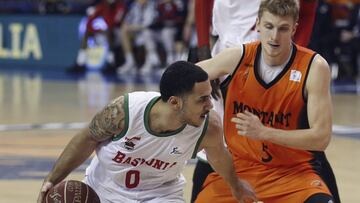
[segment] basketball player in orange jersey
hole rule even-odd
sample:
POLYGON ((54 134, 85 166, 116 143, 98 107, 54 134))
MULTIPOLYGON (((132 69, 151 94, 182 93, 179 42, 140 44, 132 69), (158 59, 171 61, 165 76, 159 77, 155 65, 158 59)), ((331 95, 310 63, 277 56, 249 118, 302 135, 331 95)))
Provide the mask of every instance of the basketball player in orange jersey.
MULTIPOLYGON (((204 60, 216 55, 224 49, 237 46, 242 46, 243 43, 248 43, 258 39, 258 33, 254 30, 258 11, 261 0, 255 0, 251 1, 243 0, 214 0, 214 6, 212 6, 212 0, 196 0, 195 10, 196 18, 196 28, 198 40, 198 51, 199 61, 204 60), (212 34, 217 35, 217 39, 210 53, 210 45, 209 41, 210 23, 212 24, 212 34)), ((299 17, 297 31, 293 37, 293 41, 300 46, 307 46, 310 39, 315 18, 317 4, 317 0, 299 0, 300 6, 299 17)), ((201 150, 197 155, 198 161, 195 168, 193 178, 193 186, 191 202, 195 201, 197 194, 201 191, 203 183, 209 173, 213 172, 213 170, 206 160, 206 154, 201 150)), ((331 186, 329 188, 336 202, 340 202, 335 178, 331 168, 326 158, 324 160, 322 169, 327 177, 323 177, 325 182, 329 182, 331 186)), ((223 116, 223 100, 220 94, 214 95, 213 93, 214 98, 213 102, 214 106, 214 110, 223 116)))
MULTIPOLYGON (((330 71, 327 63, 319 54, 291 42, 297 27, 299 8, 298 0, 263 0, 260 4, 256 28, 259 33, 260 41, 246 44, 241 47, 227 49, 210 59, 197 63, 207 71, 211 79, 219 78, 224 75, 231 74, 222 84, 225 101, 224 124, 224 133, 229 149, 232 153, 236 170, 238 176, 248 181, 254 188, 259 200, 268 203, 290 202, 295 203, 329 203, 334 202, 333 198, 324 180, 321 165, 325 158, 324 151, 330 142, 332 118, 332 108, 330 94, 330 71)), ((205 203, 210 202, 225 203, 236 202, 231 196, 230 191, 221 177, 214 173, 205 180, 204 187, 197 198, 196 203, 205 203)))

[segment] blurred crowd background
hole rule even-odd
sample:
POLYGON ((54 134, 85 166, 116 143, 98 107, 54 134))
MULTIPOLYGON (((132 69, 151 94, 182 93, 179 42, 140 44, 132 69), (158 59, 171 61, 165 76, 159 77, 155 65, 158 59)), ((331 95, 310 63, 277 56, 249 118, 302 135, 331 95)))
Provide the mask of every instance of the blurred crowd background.
MULTIPOLYGON (((0 0, 0 12, 2 16, 0 20, 0 69, 23 67, 28 69, 45 67, 51 69, 62 70, 71 74, 80 74, 92 69, 99 69, 105 74, 125 75, 138 73, 144 75, 156 73, 160 74, 166 65, 176 60, 188 60, 196 63, 196 34, 194 14, 194 0, 33 0, 0 0), (23 24, 21 28, 14 28, 16 23, 23 24)), ((318 0, 317 13, 309 47, 319 53, 327 59, 332 69, 332 76, 334 80, 356 81, 359 77, 360 43, 360 6, 359 1, 351 0, 318 0)))

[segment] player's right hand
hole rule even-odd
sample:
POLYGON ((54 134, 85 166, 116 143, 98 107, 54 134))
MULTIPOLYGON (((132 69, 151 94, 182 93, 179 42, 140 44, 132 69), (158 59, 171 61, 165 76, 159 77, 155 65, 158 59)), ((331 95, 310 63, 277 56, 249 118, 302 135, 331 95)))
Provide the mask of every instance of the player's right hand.
POLYGON ((45 196, 47 191, 51 188, 53 187, 53 183, 49 182, 50 181, 45 181, 47 182, 44 182, 41 188, 37 201, 37 203, 43 203, 43 200, 45 196))
POLYGON ((232 186, 231 189, 232 193, 236 200, 240 203, 257 202, 258 200, 256 196, 255 192, 252 188, 250 184, 244 180, 241 180, 240 177, 237 181, 237 187, 233 188, 232 186))

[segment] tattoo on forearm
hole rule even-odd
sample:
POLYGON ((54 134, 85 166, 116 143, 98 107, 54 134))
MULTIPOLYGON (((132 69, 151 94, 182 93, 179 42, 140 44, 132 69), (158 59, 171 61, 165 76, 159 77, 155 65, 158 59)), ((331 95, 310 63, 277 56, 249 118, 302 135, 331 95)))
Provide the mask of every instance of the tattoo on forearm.
POLYGON ((123 130, 125 122, 125 114, 123 104, 124 106, 124 97, 122 96, 114 100, 109 104, 101 111, 95 115, 89 126, 90 132, 93 137, 94 138, 99 141, 105 140, 119 133, 123 130))

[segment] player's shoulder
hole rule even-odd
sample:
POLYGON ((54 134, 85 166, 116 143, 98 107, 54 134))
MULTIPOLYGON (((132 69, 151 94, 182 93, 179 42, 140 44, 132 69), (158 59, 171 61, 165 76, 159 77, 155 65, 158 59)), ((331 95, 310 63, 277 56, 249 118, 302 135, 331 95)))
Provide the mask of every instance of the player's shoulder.
POLYGON ((328 63, 320 54, 316 54, 314 57, 310 67, 309 75, 311 78, 312 74, 315 78, 320 76, 324 76, 330 74, 330 67, 328 63))
POLYGON ((122 106, 124 104, 126 95, 123 95, 119 96, 110 101, 110 103, 104 108, 108 107, 115 106, 122 106))
POLYGON ((127 105, 134 106, 134 105, 137 106, 142 104, 146 104, 151 101, 155 98, 159 98, 160 97, 160 93, 159 92, 145 91, 137 91, 135 92, 127 93, 124 95, 126 102, 127 105))
POLYGON ((125 96, 135 97, 137 98, 137 97, 141 98, 152 97, 160 96, 160 93, 159 92, 151 91, 133 91, 135 92, 127 93, 126 92, 125 96))
POLYGON ((212 110, 210 111, 208 117, 209 115, 208 127, 207 132, 211 132, 209 133, 221 131, 222 127, 222 124, 221 119, 219 115, 216 111, 212 110))
POLYGON ((317 54, 314 58, 309 71, 307 81, 306 83, 307 89, 312 88, 320 87, 320 84, 326 84, 327 88, 329 86, 331 78, 331 73, 330 68, 327 62, 321 55, 317 54))

